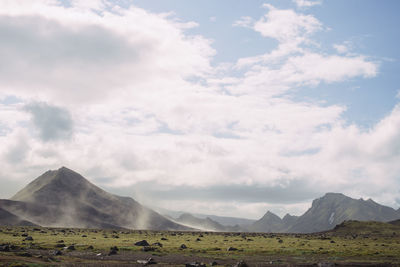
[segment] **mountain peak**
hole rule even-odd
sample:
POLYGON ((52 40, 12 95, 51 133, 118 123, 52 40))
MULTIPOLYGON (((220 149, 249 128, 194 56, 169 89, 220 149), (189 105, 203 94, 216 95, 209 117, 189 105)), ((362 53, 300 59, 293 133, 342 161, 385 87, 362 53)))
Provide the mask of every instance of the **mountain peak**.
POLYGON ((63 166, 57 170, 49 170, 30 183, 11 198, 11 200, 31 202, 41 199, 47 203, 54 202, 53 204, 59 204, 59 201, 65 201, 71 198, 79 197, 81 192, 87 191, 89 190, 104 191, 92 184, 82 176, 74 171, 63 166), (67 199, 63 199, 60 194, 65 198, 67 199))
POLYGON ((276 221, 274 222, 278 221, 281 221, 281 218, 275 214, 270 211, 266 211, 268 212, 261 218, 261 220, 276 221))

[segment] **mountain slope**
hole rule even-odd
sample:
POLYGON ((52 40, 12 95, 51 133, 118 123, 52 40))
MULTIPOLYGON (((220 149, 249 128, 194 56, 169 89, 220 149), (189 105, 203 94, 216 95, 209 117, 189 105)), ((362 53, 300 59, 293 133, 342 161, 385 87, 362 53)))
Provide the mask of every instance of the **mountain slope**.
POLYGON ((388 222, 400 218, 398 212, 392 208, 381 205, 375 202, 370 199, 366 201, 353 199, 342 194, 334 193, 329 193, 321 198, 314 200, 310 209, 304 214, 297 219, 293 226, 288 229, 288 232, 308 233, 329 230, 346 220, 373 221, 388 222))
POLYGON ((284 229, 284 224, 281 218, 269 211, 268 211, 261 219, 255 222, 251 225, 248 228, 249 231, 254 232, 282 232, 284 229))
POLYGON ((0 209, 0 225, 13 226, 37 226, 37 225, 28 221, 24 220, 21 218, 1 208, 0 209))
POLYGON ((9 200, 4 200, 0 201, 0 206, 16 215, 24 218, 28 218, 33 222, 43 226, 84 227, 117 228, 142 229, 167 230, 188 230, 190 229, 178 224, 141 205, 131 198, 113 195, 92 184, 79 174, 69 169, 63 167, 55 171, 48 171, 33 181, 15 195, 9 200))
POLYGON ((241 227, 237 226, 224 226, 208 217, 204 219, 203 218, 199 218, 187 213, 184 213, 179 216, 176 220, 177 222, 185 225, 191 227, 202 230, 209 231, 225 232, 226 231, 239 231, 241 227))

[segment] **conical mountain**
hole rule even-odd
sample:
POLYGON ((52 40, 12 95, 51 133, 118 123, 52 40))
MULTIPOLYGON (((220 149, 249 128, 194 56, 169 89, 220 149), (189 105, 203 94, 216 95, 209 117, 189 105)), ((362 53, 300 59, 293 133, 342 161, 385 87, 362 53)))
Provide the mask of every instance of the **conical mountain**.
POLYGON ((283 223, 281 218, 275 214, 269 211, 267 211, 267 213, 259 220, 255 222, 251 225, 248 228, 249 231, 254 232, 281 232, 283 228, 284 228, 283 223))
POLYGON ((329 230, 346 220, 371 221, 377 221, 386 222, 394 220, 400 217, 397 211, 392 208, 385 206, 379 204, 370 199, 366 201, 353 199, 342 194, 338 193, 328 193, 321 198, 314 200, 311 207, 307 212, 297 219, 294 225, 287 230, 290 232, 308 233, 329 230))
POLYGON ((0 200, 0 207, 22 218, 27 218, 34 223, 44 226, 83 227, 118 228, 141 229, 168 230, 187 230, 188 228, 171 221, 150 209, 143 206, 131 198, 127 197, 122 197, 111 194, 103 190, 91 183, 79 174, 67 168, 63 167, 54 171, 48 171, 33 181, 15 195, 9 200, 0 200))

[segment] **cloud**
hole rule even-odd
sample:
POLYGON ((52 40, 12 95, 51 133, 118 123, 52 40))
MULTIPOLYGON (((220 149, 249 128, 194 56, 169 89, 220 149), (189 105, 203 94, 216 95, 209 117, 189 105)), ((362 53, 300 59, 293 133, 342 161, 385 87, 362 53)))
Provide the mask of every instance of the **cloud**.
POLYGON ((322 23, 314 17, 310 15, 299 14, 292 10, 285 10, 277 9, 269 4, 263 5, 269 9, 268 13, 254 24, 254 30, 260 33, 262 36, 276 39, 281 42, 294 42, 297 44, 305 43, 311 41, 307 38, 312 34, 322 29, 322 23))
POLYGON ((210 71, 210 58, 215 52, 210 46, 210 41, 200 36, 183 34, 186 29, 195 25, 194 23, 180 23, 175 19, 164 14, 153 14, 136 7, 125 9, 106 1, 72 1, 69 7, 60 6, 57 1, 18 1, 1 1, 0 6, 0 33, 3 39, 0 45, 0 54, 3 60, 0 64, 0 88, 13 88, 14 94, 28 95, 49 101, 61 98, 69 103, 86 102, 98 102, 105 98, 120 95, 122 100, 131 97, 139 90, 155 90, 166 83, 179 82, 192 76, 201 76, 210 71), (30 87, 41 88, 33 93, 30 87))
POLYGON ((33 124, 38 132, 40 137, 43 141, 62 140, 71 138, 73 130, 73 121, 69 112, 65 109, 42 102, 34 102, 26 105, 24 109, 32 115, 33 124))
POLYGON ((322 4, 322 0, 293 0, 293 1, 297 6, 297 7, 301 8, 305 8, 310 7, 317 5, 321 5, 322 4))

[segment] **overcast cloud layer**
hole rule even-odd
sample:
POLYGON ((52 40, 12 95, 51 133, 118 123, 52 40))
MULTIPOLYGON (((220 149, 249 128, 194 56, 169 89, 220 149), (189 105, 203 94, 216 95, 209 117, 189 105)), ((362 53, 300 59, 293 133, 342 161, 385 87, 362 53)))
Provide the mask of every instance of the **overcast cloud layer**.
POLYGON ((82 174, 95 183, 114 192, 132 196, 145 204, 178 210, 257 218, 270 209, 281 215, 287 212, 298 214, 304 212, 312 199, 328 192, 341 192, 354 197, 370 197, 389 206, 398 207, 400 178, 400 105, 368 130, 347 122, 343 116, 346 106, 294 99, 294 93, 300 88, 317 88, 321 85, 342 82, 355 78, 370 79, 379 75, 380 64, 366 55, 349 53, 346 44, 332 44, 338 53, 325 53, 313 38, 316 33, 330 29, 304 9, 320 5, 322 1, 294 0, 298 8, 281 10, 268 3, 261 7, 266 13, 261 17, 238 17, 231 27, 245 28, 278 42, 275 48, 257 56, 239 58, 234 62, 216 65, 211 63, 217 51, 213 48, 213 41, 204 36, 189 34, 187 30, 197 26, 197 22, 183 21, 171 14, 155 14, 135 6, 124 8, 105 0, 74 0, 68 5, 62 5, 56 0, 1 0, 0 5, 0 179, 2 185, 0 197, 10 197, 23 185, 47 170, 66 166, 82 174))

